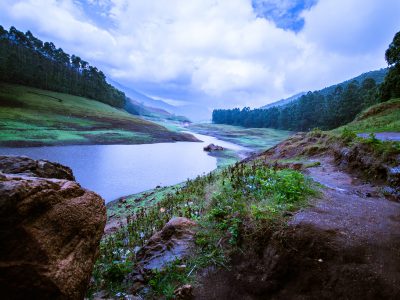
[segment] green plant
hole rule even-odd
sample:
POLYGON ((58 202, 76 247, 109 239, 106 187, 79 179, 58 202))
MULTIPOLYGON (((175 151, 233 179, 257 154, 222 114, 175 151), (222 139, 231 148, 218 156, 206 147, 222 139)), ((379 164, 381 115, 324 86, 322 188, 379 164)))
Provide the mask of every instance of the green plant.
POLYGON ((173 299, 175 289, 180 285, 184 284, 189 283, 191 278, 188 274, 189 270, 188 266, 179 261, 175 261, 166 266, 162 271, 154 270, 151 277, 153 277, 149 281, 149 285, 152 289, 152 293, 158 296, 163 296, 167 299, 173 299))
POLYGON ((173 297, 173 292, 178 285, 194 280, 197 271, 210 265, 229 268, 229 253, 240 248, 245 228, 252 223, 255 227, 262 228, 261 224, 267 220, 272 223, 280 220, 286 211, 296 209, 305 203, 306 198, 315 192, 310 180, 299 172, 291 170, 274 170, 260 163, 249 165, 238 163, 232 166, 199 177, 164 193, 157 200, 146 202, 145 206, 141 201, 127 218, 127 225, 120 228, 117 232, 104 238, 101 243, 100 255, 95 267, 93 290, 107 289, 111 292, 127 292, 123 284, 125 276, 129 273, 137 262, 135 253, 155 232, 160 230, 168 220, 175 216, 183 216, 197 221, 198 225, 195 237, 195 248, 191 256, 183 261, 177 261, 163 269, 150 275, 148 283, 151 289, 147 293, 158 296, 163 295, 169 299, 173 297))
POLYGON ((352 131, 345 127, 342 131, 340 136, 342 140, 345 144, 349 144, 349 143, 353 142, 353 140, 357 138, 357 137, 356 133, 352 131))

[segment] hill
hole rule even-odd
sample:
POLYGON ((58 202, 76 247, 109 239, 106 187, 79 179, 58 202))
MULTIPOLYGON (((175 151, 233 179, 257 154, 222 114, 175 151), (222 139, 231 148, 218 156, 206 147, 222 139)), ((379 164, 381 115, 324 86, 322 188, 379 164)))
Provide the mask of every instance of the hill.
POLYGON ((195 140, 192 136, 170 131, 164 127, 148 121, 143 120, 124 111, 98 101, 76 96, 17 85, 0 83, 0 146, 30 146, 80 144, 133 144, 180 141, 191 141, 195 140))
POLYGON ((340 86, 344 89, 351 83, 355 81, 361 84, 365 79, 370 78, 374 80, 377 85, 381 84, 385 79, 386 74, 387 74, 389 69, 387 68, 383 68, 378 70, 366 72, 360 75, 340 83, 324 88, 320 90, 316 91, 325 96, 326 96, 333 93, 338 86, 340 86))
POLYGON ((328 130, 342 126, 352 121, 364 109, 381 101, 379 94, 382 79, 389 69, 382 69, 380 70, 366 73, 347 81, 318 91, 310 92, 286 104, 273 106, 266 109, 252 109, 246 107, 241 110, 237 108, 228 110, 219 109, 213 111, 213 122, 219 124, 237 125, 247 127, 261 127, 281 129, 295 131, 307 131, 317 127, 321 129, 328 130))
POLYGON ((294 95, 290 97, 283 99, 277 101, 260 107, 262 109, 267 109, 273 107, 282 106, 290 103, 298 99, 302 96, 306 94, 306 92, 301 92, 299 93, 294 95))
POLYGON ((139 115, 144 117, 153 118, 156 120, 168 120, 182 122, 190 122, 186 117, 182 116, 178 116, 171 113, 163 109, 149 106, 145 105, 144 104, 130 98, 126 98, 125 110, 128 112, 135 115, 139 115))
MULTIPOLYGON (((144 106, 160 109, 167 111, 171 114, 175 109, 175 107, 161 100, 157 100, 150 97, 130 87, 127 87, 115 81, 110 79, 109 81, 115 86, 124 92, 135 104, 140 104, 144 106)), ((129 106, 129 103, 126 104, 129 106)))
POLYGON ((66 53, 61 48, 57 48, 52 42, 43 42, 37 38, 29 31, 23 33, 12 26, 9 31, 5 30, 0 24, 0 82, 5 82, 30 86, 38 88, 80 96, 100 101, 119 108, 124 107, 125 103, 125 94, 108 83, 104 73, 77 56, 66 53))
MULTIPOLYGON (((361 84, 365 79, 370 78, 375 80, 376 84, 380 84, 383 82, 388 71, 388 68, 383 68, 378 70, 367 72, 355 77, 340 83, 324 88, 320 90, 314 91, 326 96, 333 93, 337 87, 341 86, 344 89, 352 82, 356 81, 361 84)), ((274 107, 284 106, 285 105, 293 102, 300 99, 302 96, 308 94, 305 92, 300 92, 290 97, 283 99, 277 101, 260 107, 262 109, 266 109, 274 107)))
POLYGON ((340 131, 345 128, 349 130, 353 131, 357 133, 367 133, 390 132, 400 132, 400 98, 396 99, 393 99, 389 101, 375 105, 367 109, 358 115, 355 120, 350 123, 335 130, 336 131, 340 131))

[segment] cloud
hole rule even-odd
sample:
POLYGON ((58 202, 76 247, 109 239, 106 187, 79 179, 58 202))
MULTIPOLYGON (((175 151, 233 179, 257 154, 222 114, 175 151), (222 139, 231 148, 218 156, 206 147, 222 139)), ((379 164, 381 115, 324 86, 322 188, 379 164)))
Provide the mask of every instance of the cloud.
POLYGON ((400 28, 400 19, 396 14, 400 9, 400 2, 396 0, 386 0, 385 5, 375 0, 321 0, 317 3, 313 0, 286 1, 268 0, 153 0, 143 1, 109 0, 74 1, 70 0, 16 1, 0 0, 0 17, 8 26, 13 25, 22 30, 30 30, 43 39, 51 40, 68 52, 77 54, 98 67, 115 80, 161 98, 201 103, 207 107, 260 106, 274 100, 302 91, 317 89, 349 78, 362 72, 385 66, 384 51, 394 35, 400 28), (302 23, 300 27, 295 26, 300 19, 302 23))

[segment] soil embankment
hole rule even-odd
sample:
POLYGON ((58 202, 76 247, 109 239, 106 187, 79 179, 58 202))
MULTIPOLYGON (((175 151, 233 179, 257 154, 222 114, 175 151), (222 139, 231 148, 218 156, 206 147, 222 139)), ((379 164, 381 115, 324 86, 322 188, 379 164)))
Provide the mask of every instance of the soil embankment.
POLYGON ((381 170, 375 173, 374 155, 364 160, 362 172, 349 163, 347 155, 337 155, 341 150, 338 144, 321 143, 321 137, 314 137, 309 134, 295 137, 252 159, 261 159, 277 167, 285 160, 292 159, 301 155, 311 167, 303 168, 313 179, 323 185, 320 197, 309 207, 293 215, 285 227, 257 234, 244 242, 243 252, 234 256, 232 260, 232 269, 203 274, 202 285, 196 292, 196 299, 378 299, 400 299, 400 203, 384 198, 382 185, 384 177, 380 177, 379 183, 373 183, 374 176, 368 180, 360 175, 367 169, 373 174, 380 174, 381 170), (367 162, 371 162, 370 167, 366 169, 367 162))

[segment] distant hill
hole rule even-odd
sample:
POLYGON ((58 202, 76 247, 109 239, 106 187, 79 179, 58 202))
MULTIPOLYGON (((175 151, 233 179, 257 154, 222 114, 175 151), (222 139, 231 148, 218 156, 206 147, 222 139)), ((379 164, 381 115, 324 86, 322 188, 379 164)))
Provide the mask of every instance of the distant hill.
POLYGON ((117 87, 125 93, 131 100, 127 102, 126 109, 131 111, 135 104, 140 104, 150 110, 155 109, 160 109, 169 113, 177 118, 187 117, 191 120, 196 121, 205 120, 209 120, 210 115, 210 111, 208 109, 201 105, 193 103, 189 103, 185 105, 180 106, 176 106, 169 104, 164 101, 154 99, 149 96, 142 93, 130 87, 127 87, 113 80, 109 80, 113 85, 117 87))
POLYGON ((387 73, 389 69, 387 68, 383 68, 378 70, 367 72, 338 84, 333 85, 317 91, 318 92, 325 96, 333 93, 338 86, 342 86, 342 88, 346 88, 348 84, 349 84, 354 81, 357 81, 358 83, 362 83, 365 79, 370 78, 374 79, 377 85, 381 84, 384 80, 387 73))
MULTIPOLYGON (((356 81, 360 83, 367 78, 371 78, 375 80, 376 84, 380 84, 383 82, 386 75, 388 71, 388 68, 383 68, 378 70, 367 72, 353 78, 337 84, 313 92, 317 92, 325 96, 333 93, 338 86, 342 86, 342 88, 346 88, 349 83, 356 81)), ((304 95, 308 93, 302 92, 288 98, 279 100, 275 102, 260 107, 261 109, 265 109, 282 106, 288 104, 292 102, 300 99, 304 95)))
POLYGON ((132 88, 128 87, 125 86, 115 81, 110 79, 109 81, 115 86, 121 90, 125 92, 125 94, 135 102, 138 103, 142 104, 148 107, 151 107, 165 110, 169 112, 169 113, 173 113, 176 109, 176 107, 165 102, 161 100, 157 100, 150 97, 132 88))
POLYGON ((259 108, 263 109, 267 109, 272 107, 276 107, 280 106, 285 105, 293 101, 298 99, 302 96, 306 94, 306 92, 301 92, 288 98, 282 99, 272 103, 268 104, 259 108))
POLYGON ((140 102, 136 100, 130 99, 132 98, 127 98, 125 108, 125 110, 132 114, 158 119, 163 119, 184 122, 190 122, 188 121, 190 120, 183 116, 178 116, 171 113, 163 109, 147 106, 140 102))
POLYGON ((321 90, 306 93, 300 96, 296 95, 277 104, 264 108, 254 109, 252 110, 247 107, 242 109, 237 108, 228 110, 219 109, 213 111, 213 122, 219 124, 237 125, 247 127, 260 127, 282 129, 296 131, 307 131, 317 127, 326 130, 336 128, 350 122, 363 110, 370 106, 378 103, 381 99, 379 96, 379 88, 384 79, 388 69, 382 69, 376 71, 368 72, 356 77, 338 84, 330 86, 321 90))

